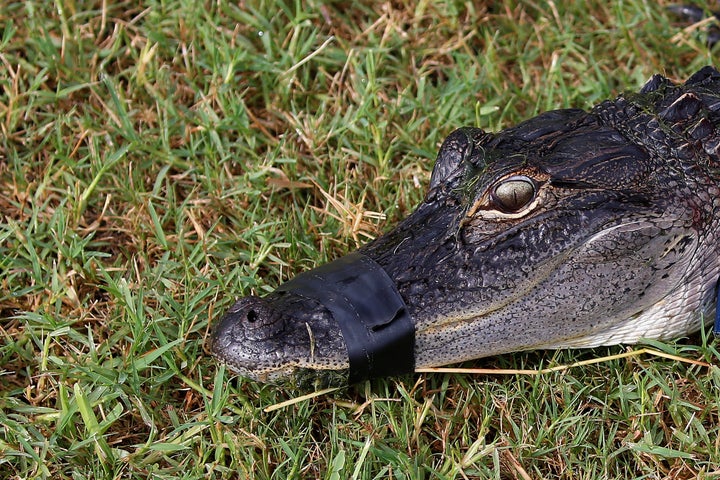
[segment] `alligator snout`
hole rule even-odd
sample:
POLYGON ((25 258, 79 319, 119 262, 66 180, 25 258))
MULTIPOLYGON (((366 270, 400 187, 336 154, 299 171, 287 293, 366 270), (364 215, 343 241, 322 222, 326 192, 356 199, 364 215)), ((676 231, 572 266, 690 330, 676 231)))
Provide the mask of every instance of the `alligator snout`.
MULTIPOLYGON (((254 296, 249 296, 238 300, 214 327, 211 339, 211 348, 217 357, 227 361, 231 360, 242 366, 242 372, 246 369, 250 371, 258 371, 259 378, 265 378, 279 366, 277 362, 277 349, 287 350, 287 346, 280 343, 276 339, 282 339, 288 328, 292 328, 293 322, 269 304, 269 300, 254 296)), ((307 333, 300 330, 296 333, 307 337, 307 333)))
POLYGON ((266 297, 249 296, 239 299, 216 324, 211 335, 211 349, 219 359, 230 364, 241 374, 266 382, 280 383, 288 376, 298 377, 301 371, 311 368, 338 371, 346 369, 348 364, 345 344, 335 319, 323 304, 314 299, 288 292, 274 292, 266 297))
POLYGON ((240 299, 217 324, 212 337, 212 348, 220 358, 228 359, 252 371, 263 370, 269 375, 283 369, 342 365, 349 368, 348 381, 355 382, 376 377, 412 372, 414 368, 414 350, 415 328, 404 301, 396 289, 395 284, 382 267, 369 257, 357 251, 335 261, 300 275, 282 285, 269 296, 262 298, 251 296, 240 299), (328 349, 325 337, 333 332, 341 333, 340 340, 346 345, 344 350, 328 349))

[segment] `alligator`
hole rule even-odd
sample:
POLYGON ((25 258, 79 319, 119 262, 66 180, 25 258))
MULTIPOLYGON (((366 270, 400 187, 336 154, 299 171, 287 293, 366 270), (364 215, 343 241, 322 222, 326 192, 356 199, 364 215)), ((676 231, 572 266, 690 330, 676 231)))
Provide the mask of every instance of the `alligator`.
POLYGON ((713 318, 720 267, 720 72, 707 66, 679 85, 660 75, 653 76, 638 93, 626 93, 587 110, 569 109, 550 111, 494 134, 466 126, 451 133, 441 145, 425 198, 416 210, 389 232, 344 257, 297 276, 264 297, 249 296, 239 299, 214 326, 210 347, 216 357, 243 376, 263 382, 306 388, 346 385, 372 378, 407 374, 416 368, 438 366, 522 350, 599 346, 678 338, 699 330, 713 318))

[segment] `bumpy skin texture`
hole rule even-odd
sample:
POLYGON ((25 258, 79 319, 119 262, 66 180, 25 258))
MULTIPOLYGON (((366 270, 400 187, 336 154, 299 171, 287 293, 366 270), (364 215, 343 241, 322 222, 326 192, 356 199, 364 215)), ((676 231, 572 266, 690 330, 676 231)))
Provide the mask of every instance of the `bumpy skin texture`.
MULTIPOLYGON (((714 309, 714 289, 720 275, 720 73, 707 66, 678 87, 657 74, 636 94, 626 94, 598 105, 589 112, 572 109, 548 112, 495 134, 472 128, 460 128, 443 142, 432 176, 429 192, 415 212, 388 233, 359 250, 382 266, 396 285, 416 326, 415 363, 417 367, 437 366, 508 352, 541 348, 584 347, 678 337, 698 330, 714 309)), ((321 303, 298 296, 273 293, 263 298, 249 297, 241 299, 215 327, 211 347, 217 357, 245 376, 262 381, 307 387, 343 384, 347 380, 348 352, 336 321, 321 303)))

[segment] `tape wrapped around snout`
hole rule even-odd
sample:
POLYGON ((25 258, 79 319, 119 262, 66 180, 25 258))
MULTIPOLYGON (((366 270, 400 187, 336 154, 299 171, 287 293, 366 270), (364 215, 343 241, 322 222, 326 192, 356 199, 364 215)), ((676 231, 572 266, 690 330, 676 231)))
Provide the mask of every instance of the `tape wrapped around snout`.
POLYGON ((359 252, 354 252, 332 262, 300 274, 278 287, 276 291, 296 294, 316 300, 325 306, 338 323, 347 346, 349 361, 349 383, 356 383, 368 379, 414 372, 415 328, 403 300, 391 278, 379 264, 369 257, 359 252))

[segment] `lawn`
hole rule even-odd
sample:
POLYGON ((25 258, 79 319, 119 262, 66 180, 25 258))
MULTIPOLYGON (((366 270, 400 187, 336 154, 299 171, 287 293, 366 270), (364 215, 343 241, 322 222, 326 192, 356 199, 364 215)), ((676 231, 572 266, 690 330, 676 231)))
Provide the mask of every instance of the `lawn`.
MULTIPOLYGON (((388 230, 422 200, 439 144, 456 128, 468 124, 495 131, 549 109, 590 106, 623 90, 636 90, 655 72, 679 81, 713 60, 702 29, 688 29, 655 1, 527 2, 296 2, 277 0, 239 2, 176 0, 134 2, 28 1, 0 5, 0 478, 124 478, 519 479, 712 478, 720 475, 720 373, 716 341, 707 332, 652 348, 714 365, 705 367, 653 356, 634 356, 542 375, 423 374, 363 383, 269 412, 264 409, 302 393, 245 381, 214 361, 206 347, 210 327, 239 295, 267 293, 288 277, 345 253, 388 230)), ((532 352, 470 362, 467 366, 504 369, 535 369, 626 352, 628 346, 587 350, 532 352)))

